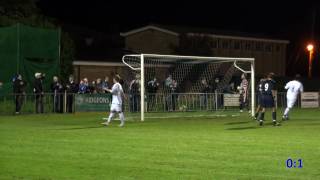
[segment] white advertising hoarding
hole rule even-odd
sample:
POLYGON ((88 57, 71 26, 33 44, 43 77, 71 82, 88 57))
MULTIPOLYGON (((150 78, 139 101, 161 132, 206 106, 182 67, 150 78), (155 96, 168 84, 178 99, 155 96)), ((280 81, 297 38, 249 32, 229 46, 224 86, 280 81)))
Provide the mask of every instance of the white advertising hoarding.
POLYGON ((317 92, 303 92, 301 95, 301 107, 304 108, 318 108, 319 106, 319 93, 317 92))

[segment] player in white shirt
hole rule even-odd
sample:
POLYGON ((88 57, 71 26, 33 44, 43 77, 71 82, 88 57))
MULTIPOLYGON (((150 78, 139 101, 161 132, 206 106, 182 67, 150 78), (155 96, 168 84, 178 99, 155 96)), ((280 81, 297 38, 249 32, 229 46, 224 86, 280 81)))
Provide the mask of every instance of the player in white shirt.
POLYGON ((297 80, 300 78, 300 75, 296 75, 295 79, 291 81, 286 84, 285 89, 287 89, 287 106, 284 112, 282 120, 288 120, 289 118, 289 112, 290 110, 294 105, 296 101, 299 94, 303 92, 303 87, 302 83, 297 80))
POLYGON ((124 126, 125 119, 124 118, 124 114, 122 110, 122 105, 124 97, 124 93, 121 85, 119 82, 120 78, 117 76, 116 75, 113 79, 114 84, 112 87, 112 89, 106 89, 106 91, 110 92, 112 95, 112 102, 110 110, 110 114, 107 121, 101 124, 105 125, 109 125, 109 124, 114 117, 117 112, 118 114, 121 122, 119 126, 121 127, 124 126))

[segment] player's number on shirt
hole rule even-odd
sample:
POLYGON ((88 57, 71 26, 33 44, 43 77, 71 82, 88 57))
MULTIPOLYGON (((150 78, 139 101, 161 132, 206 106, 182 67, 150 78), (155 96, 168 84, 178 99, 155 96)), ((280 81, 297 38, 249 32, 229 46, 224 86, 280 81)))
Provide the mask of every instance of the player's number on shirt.
POLYGON ((269 84, 267 83, 264 85, 265 91, 268 91, 269 87, 269 84))

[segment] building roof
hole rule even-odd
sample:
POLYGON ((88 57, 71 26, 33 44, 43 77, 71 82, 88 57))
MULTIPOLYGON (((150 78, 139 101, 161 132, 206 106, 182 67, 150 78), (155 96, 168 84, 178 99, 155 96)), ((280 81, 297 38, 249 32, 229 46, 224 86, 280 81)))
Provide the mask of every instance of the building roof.
POLYGON ((145 26, 125 32, 119 34, 124 37, 132 35, 136 33, 142 32, 148 30, 155 30, 169 34, 176 36, 183 34, 193 35, 194 34, 204 34, 213 37, 218 38, 235 39, 244 40, 261 41, 265 42, 282 43, 287 44, 290 42, 287 40, 280 39, 268 37, 266 35, 260 34, 244 33, 246 32, 231 31, 219 30, 211 28, 202 28, 186 27, 182 26, 166 25, 155 24, 152 24, 145 26))

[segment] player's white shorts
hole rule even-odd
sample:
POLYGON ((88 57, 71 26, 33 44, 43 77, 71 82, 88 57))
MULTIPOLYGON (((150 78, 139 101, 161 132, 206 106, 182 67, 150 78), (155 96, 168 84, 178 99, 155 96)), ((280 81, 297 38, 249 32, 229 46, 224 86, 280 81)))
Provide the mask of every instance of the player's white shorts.
POLYGON ((122 112, 122 105, 116 104, 111 104, 111 106, 110 111, 113 112, 122 112))
POLYGON ((293 107, 295 103, 297 98, 287 98, 287 106, 288 108, 292 108, 293 107))

